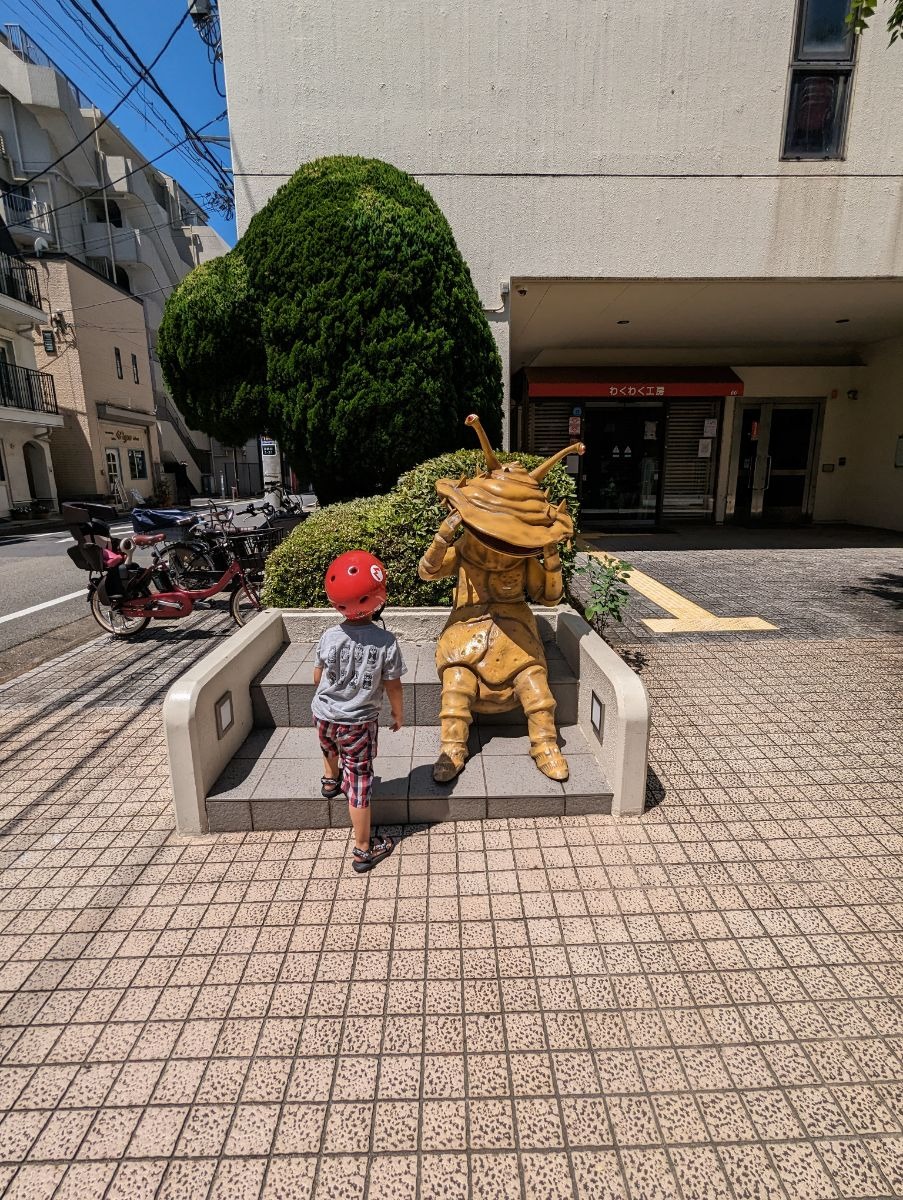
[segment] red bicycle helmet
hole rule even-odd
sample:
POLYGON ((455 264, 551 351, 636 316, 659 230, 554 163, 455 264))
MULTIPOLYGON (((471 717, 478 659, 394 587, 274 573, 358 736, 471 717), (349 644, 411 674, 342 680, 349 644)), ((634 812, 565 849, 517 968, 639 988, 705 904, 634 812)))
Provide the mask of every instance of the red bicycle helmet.
POLYGON ((355 620, 371 616, 385 605, 387 596, 386 571, 381 561, 368 552, 357 550, 344 553, 334 560, 326 571, 325 588, 330 603, 348 619, 355 620))

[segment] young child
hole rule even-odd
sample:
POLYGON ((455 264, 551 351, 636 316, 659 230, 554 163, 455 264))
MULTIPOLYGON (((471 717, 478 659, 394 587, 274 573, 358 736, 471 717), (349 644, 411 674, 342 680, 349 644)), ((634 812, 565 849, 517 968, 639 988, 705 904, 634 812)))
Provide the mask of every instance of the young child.
POLYGON ((312 709, 325 766, 321 786, 322 796, 330 800, 345 792, 354 835, 353 870, 367 872, 391 852, 395 845, 391 837, 371 838, 370 804, 373 779, 373 760, 377 753, 379 711, 384 690, 390 701, 393 732, 403 726, 403 701, 401 676, 407 672, 395 635, 373 623, 386 603, 386 575, 383 563, 365 551, 350 551, 338 557, 327 570, 324 587, 330 602, 345 618, 322 635, 316 650, 312 709))

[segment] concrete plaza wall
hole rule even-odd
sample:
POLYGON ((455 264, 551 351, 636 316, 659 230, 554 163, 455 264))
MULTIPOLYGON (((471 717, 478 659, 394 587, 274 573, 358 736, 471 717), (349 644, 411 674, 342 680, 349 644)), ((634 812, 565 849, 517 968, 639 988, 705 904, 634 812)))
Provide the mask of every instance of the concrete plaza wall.
MULTIPOLYGON (((253 681, 286 641, 314 641, 335 619, 329 610, 268 610, 203 658, 173 684, 164 701, 163 714, 177 829, 180 833, 199 834, 208 832, 207 795, 254 726, 253 681), (217 728, 216 707, 229 692, 233 722, 225 731, 217 728)), ((578 680, 576 712, 570 719, 581 726, 611 788, 613 816, 639 816, 644 808, 650 722, 648 695, 641 680, 572 608, 534 609, 543 640, 555 641, 578 680), (593 691, 603 704, 603 724, 594 734, 591 719, 593 691)), ((385 622, 403 643, 434 642, 445 623, 449 610, 428 608, 386 609, 385 622)))

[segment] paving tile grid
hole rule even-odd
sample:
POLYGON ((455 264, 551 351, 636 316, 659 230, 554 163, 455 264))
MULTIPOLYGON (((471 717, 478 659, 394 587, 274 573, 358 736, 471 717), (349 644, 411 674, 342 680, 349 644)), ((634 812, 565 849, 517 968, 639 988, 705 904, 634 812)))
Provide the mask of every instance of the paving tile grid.
POLYGON ((220 615, 205 616, 191 637, 166 628, 133 645, 94 642, 0 690, 0 1111, 0 1194, 11 1197, 352 1197, 619 1198, 886 1197, 903 1193, 903 749, 900 639, 663 641, 636 647, 655 710, 649 812, 629 822, 599 816, 487 821, 407 829, 396 853, 368 877, 347 870, 348 838, 343 830, 175 836, 170 815, 159 707, 168 683, 230 630, 220 615))
MULTIPOLYGON (((778 629, 744 634, 744 642, 800 639, 868 638, 899 635, 903 629, 903 547, 891 545, 776 548, 707 549, 704 542, 690 549, 645 549, 641 537, 633 545, 625 535, 626 546, 602 537, 597 544, 719 617, 761 616, 778 629)), ((654 642, 661 637, 643 624, 643 619, 672 615, 633 591, 623 626, 613 625, 608 635, 615 643, 654 642)), ((724 633, 673 634, 686 642, 717 641, 724 633)), ((574 593, 583 596, 586 587, 578 579, 574 593)), ((666 540, 661 536, 648 538, 654 545, 666 540)), ((882 540, 889 541, 895 536, 887 533, 882 540)))

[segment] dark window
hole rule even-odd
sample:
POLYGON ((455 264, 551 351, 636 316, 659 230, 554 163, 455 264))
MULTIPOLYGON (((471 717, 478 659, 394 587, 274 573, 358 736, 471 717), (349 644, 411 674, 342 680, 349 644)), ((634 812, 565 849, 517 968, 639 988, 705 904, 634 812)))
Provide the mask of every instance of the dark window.
POLYGON ((797 35, 796 58, 803 61, 825 60, 830 61, 852 61, 855 34, 845 20, 850 7, 850 0, 800 0, 800 6, 797 35))
POLYGON ((136 384, 140 383, 137 356, 133 353, 131 356, 131 360, 133 379, 134 383, 136 384))
POLYGON ((43 348, 46 354, 56 354, 56 348, 55 335, 53 330, 44 330, 40 331, 42 332, 43 348))
POLYGON ((118 347, 114 347, 114 355, 117 378, 121 380, 123 379, 123 369, 120 349, 118 347))
POLYGON ((128 457, 130 477, 133 480, 146 479, 147 475, 146 456, 144 450, 134 450, 130 449, 128 452, 128 457))
POLYGON ((6 478, 3 454, 2 443, 0 443, 0 482, 5 482, 6 478))
POLYGON ((850 0, 799 0, 793 58, 791 66, 783 154, 785 158, 838 159, 843 158, 856 39, 845 22, 850 0))
POLYGON ((849 75, 824 71, 808 72, 796 69, 792 74, 785 141, 785 155, 796 157, 841 158, 849 75))

